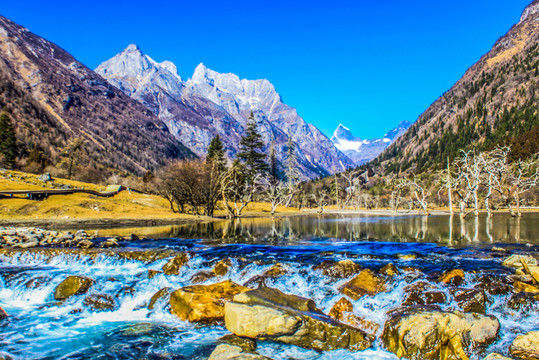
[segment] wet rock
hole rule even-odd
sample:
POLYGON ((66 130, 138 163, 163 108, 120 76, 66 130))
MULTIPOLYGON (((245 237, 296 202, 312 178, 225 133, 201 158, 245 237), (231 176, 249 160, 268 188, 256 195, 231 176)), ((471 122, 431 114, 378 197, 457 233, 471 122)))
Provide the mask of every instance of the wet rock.
POLYGON ((112 238, 108 238, 108 239, 103 242, 102 242, 100 246, 103 248, 116 248, 120 246, 116 239, 112 238))
POLYGON ((254 289, 267 286, 266 279, 272 279, 277 278, 286 274, 288 271, 284 265, 277 263, 267 270, 261 275, 254 276, 248 280, 242 285, 249 288, 254 289))
POLYGON ((173 258, 166 264, 162 268, 165 275, 178 275, 181 267, 188 262, 189 258, 187 254, 183 253, 183 254, 178 255, 173 258))
POLYGON ((191 277, 191 281, 193 284, 197 284, 202 283, 208 280, 217 276, 213 271, 201 271, 195 274, 191 277))
POLYGON ((8 318, 8 315, 6 311, 1 307, 0 308, 0 320, 2 320, 8 318))
POLYGON ((257 345, 255 340, 245 337, 240 337, 233 334, 229 334, 222 337, 218 340, 219 343, 223 343, 234 346, 238 346, 244 350, 245 351, 247 351, 252 352, 256 350, 257 345))
POLYGON ((129 238, 130 241, 136 241, 140 240, 140 237, 135 234, 131 234, 129 238))
POLYGON ((158 270, 154 270, 150 269, 149 271, 148 269, 148 279, 152 279, 154 277, 159 274, 162 274, 163 272, 158 270))
POLYGON ((169 257, 173 254, 173 251, 162 250, 156 249, 150 249, 146 250, 124 251, 120 251, 116 253, 118 257, 130 260, 140 261, 144 263, 149 263, 169 257))
POLYGON ((357 300, 365 295, 373 296, 381 292, 386 292, 386 286, 385 281, 381 278, 373 274, 370 269, 365 269, 356 276, 351 280, 338 289, 342 294, 346 295, 355 300, 357 300))
POLYGON ((287 268, 282 264, 281 263, 277 263, 263 273, 264 278, 277 278, 284 275, 288 272, 287 268))
POLYGON ((337 349, 362 350, 371 346, 375 338, 361 330, 339 322, 324 314, 317 308, 312 300, 293 295, 285 294, 276 289, 268 288, 261 288, 236 295, 232 302, 225 303, 225 324, 228 330, 239 336, 260 339, 268 339, 319 351, 325 351, 337 349))
POLYGON ((152 296, 149 303, 148 308, 149 310, 153 310, 157 302, 164 298, 167 298, 173 291, 173 289, 169 287, 166 287, 161 289, 152 296))
POLYGON ((88 249, 94 247, 94 245, 92 241, 88 240, 82 240, 77 243, 77 247, 84 249, 88 249))
POLYGON ((440 291, 425 291, 415 290, 410 292, 406 300, 402 304, 403 306, 422 305, 441 304, 446 302, 447 298, 446 294, 440 291))
POLYGON ((389 317, 384 326, 382 340, 386 348, 401 358, 429 360, 448 359, 468 359, 469 354, 476 348, 488 345, 496 340, 500 327, 499 321, 495 317, 476 314, 453 312, 446 312, 418 307, 395 310, 388 315, 389 317))
POLYGON ((57 300, 63 300, 68 298, 74 295, 78 295, 86 293, 89 289, 95 282, 91 279, 86 277, 78 276, 69 276, 56 287, 54 294, 54 298, 57 300))
POLYGON ((447 271, 440 276, 437 281, 440 283, 443 283, 447 285, 458 286, 464 281, 465 275, 463 271, 459 269, 455 269, 447 271))
POLYGON ((325 261, 321 263, 313 268, 315 270, 321 270, 324 275, 329 276, 335 278, 347 278, 352 276, 358 273, 362 270, 362 266, 350 260, 347 259, 336 262, 332 261, 325 261))
POLYGON ((512 360, 512 359, 501 355, 497 353, 491 353, 486 357, 482 360, 512 360))
POLYGON ((232 265, 232 261, 229 259, 224 259, 222 260, 221 260, 215 265, 213 269, 213 273, 218 276, 223 276, 227 274, 229 270, 229 269, 232 265))
POLYGON ((104 311, 108 311, 116 309, 117 305, 113 298, 109 295, 103 294, 93 294, 86 297, 83 303, 84 305, 93 311, 97 312, 104 311))
POLYGON ((513 284, 515 291, 520 292, 534 293, 535 294, 539 293, 539 288, 536 287, 532 285, 519 281, 515 281, 513 284))
POLYGON ((539 294, 535 294, 522 292, 520 293, 513 294, 510 298, 507 303, 508 308, 519 311, 523 311, 528 312, 532 310, 539 300, 539 294))
POLYGON ((531 360, 535 360, 539 359, 539 331, 532 331, 524 335, 517 336, 511 345, 509 350, 512 355, 520 359, 531 360))
POLYGON ((35 289, 40 287, 45 283, 51 280, 51 278, 43 276, 41 276, 32 279, 25 283, 25 287, 28 289, 35 289))
POLYGON ((534 280, 533 279, 530 275, 519 274, 521 275, 516 274, 518 275, 508 275, 506 278, 508 282, 512 283, 517 282, 530 283, 534 280))
POLYGON ((333 306, 328 314, 330 317, 343 323, 360 329, 370 334, 374 335, 378 330, 379 324, 369 321, 353 313, 353 304, 345 298, 343 297, 333 306))
POLYGON ((489 275, 482 275, 478 280, 478 284, 475 285, 474 288, 483 290, 490 295, 503 295, 507 294, 512 291, 512 287, 499 278, 489 275))
POLYGON ((399 274, 400 272, 396 266, 391 263, 390 263, 386 265, 379 270, 379 274, 389 276, 395 276, 399 274))
POLYGON ((537 266, 537 260, 534 258, 530 256, 520 255, 512 255, 503 261, 502 265, 508 267, 518 268, 522 268, 523 267, 522 262, 523 261, 529 266, 537 266))
POLYGON ((241 347, 227 344, 219 344, 214 350, 211 354, 208 360, 271 360, 270 358, 254 353, 245 351, 241 347))
POLYGON ((187 320, 191 322, 213 323, 222 320, 224 316, 224 306, 226 301, 231 301, 235 294, 250 290, 229 280, 220 283, 209 285, 195 285, 184 287, 173 292, 170 298, 171 312, 183 320, 187 320))
POLYGON ((487 298, 485 293, 483 290, 471 289, 458 289, 453 292, 453 295, 460 308, 465 312, 472 312, 476 313, 485 314, 486 312, 486 304, 487 298))

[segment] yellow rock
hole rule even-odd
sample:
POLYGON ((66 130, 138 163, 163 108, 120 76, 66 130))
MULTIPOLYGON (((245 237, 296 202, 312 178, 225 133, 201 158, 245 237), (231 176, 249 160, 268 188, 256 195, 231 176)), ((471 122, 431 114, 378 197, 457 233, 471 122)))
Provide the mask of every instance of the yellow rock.
POLYGON ((539 288, 536 287, 532 285, 524 283, 520 281, 516 281, 513 283, 513 287, 519 292, 538 293, 539 293, 539 288))
POLYGON ((399 271, 397 267, 391 263, 389 263, 380 269, 379 273, 383 275, 390 276, 394 276, 399 274, 399 271))
POLYGON ((328 315, 333 318, 346 324, 360 329, 370 334, 375 334, 379 328, 379 324, 374 323, 354 314, 353 311, 353 304, 345 298, 343 297, 332 307, 328 315))
POLYGON ((166 264, 162 268, 165 275, 178 275, 180 269, 184 264, 188 262, 189 258, 187 254, 183 253, 183 254, 178 255, 173 258, 166 264))
POLYGON ((533 331, 523 335, 519 336, 515 338, 509 349, 511 354, 512 355, 520 359, 531 360, 535 360, 539 359, 539 331, 533 331))
POLYGON ((227 274, 232 263, 230 259, 224 259, 220 261, 214 266, 213 271, 217 276, 222 276, 227 274))
POLYGON ((457 286, 461 284, 465 277, 465 275, 463 271, 459 269, 452 269, 454 270, 447 271, 438 278, 438 282, 441 282, 449 285, 453 285, 457 286))
POLYGON ((83 294, 87 292, 90 287, 94 285, 94 280, 86 277, 76 276, 69 276, 57 286, 55 290, 54 297, 57 300, 63 300, 70 297, 70 296, 83 294))
POLYGON ((170 298, 171 312, 183 320, 187 320, 191 322, 213 323, 224 319, 224 304, 232 299, 236 294, 250 290, 250 289, 237 284, 229 280, 215 284, 209 285, 195 285, 184 287, 173 292, 170 298))
POLYGON ((365 269, 356 276, 351 280, 345 284, 339 289, 341 293, 348 296, 353 299, 357 300, 363 296, 368 295, 373 296, 381 292, 385 292, 386 288, 385 281, 381 278, 373 274, 369 269, 365 269))

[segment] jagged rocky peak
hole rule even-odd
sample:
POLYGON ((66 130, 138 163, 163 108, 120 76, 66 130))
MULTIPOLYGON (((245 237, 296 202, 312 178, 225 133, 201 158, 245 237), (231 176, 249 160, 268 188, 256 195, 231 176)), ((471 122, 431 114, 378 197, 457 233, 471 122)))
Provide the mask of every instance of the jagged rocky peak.
POLYGON ((519 23, 521 23, 525 21, 532 16, 533 16, 539 13, 539 0, 534 0, 529 6, 525 8, 520 19, 519 23))
POLYGON ((128 94, 134 93, 142 88, 151 87, 155 85, 163 87, 166 91, 174 93, 180 92, 184 85, 183 81, 178 73, 177 67, 170 61, 157 62, 147 55, 142 52, 139 46, 135 44, 131 44, 121 52, 98 66, 95 71, 107 79, 108 81, 128 94))
POLYGON ((339 125, 334 132, 332 137, 331 140, 335 142, 334 140, 358 141, 361 142, 361 138, 357 137, 355 137, 352 133, 350 129, 341 124, 339 124, 339 125))

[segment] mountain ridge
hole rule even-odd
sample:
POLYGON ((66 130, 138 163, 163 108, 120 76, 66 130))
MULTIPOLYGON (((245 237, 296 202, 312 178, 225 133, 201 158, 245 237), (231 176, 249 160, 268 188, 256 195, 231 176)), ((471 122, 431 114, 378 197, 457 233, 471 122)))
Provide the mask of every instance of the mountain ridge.
POLYGON ((272 140, 275 142, 280 162, 284 162, 283 154, 289 135, 297 146, 297 154, 302 172, 309 178, 325 175, 354 166, 353 162, 338 150, 324 134, 313 125, 307 123, 298 115, 296 110, 283 103, 281 97, 268 79, 244 80, 232 73, 220 73, 210 69, 201 62, 195 69, 192 76, 186 80, 174 76, 154 62, 152 69, 144 64, 151 64, 151 58, 133 44, 124 50, 98 66, 95 70, 112 84, 142 103, 167 124, 173 135, 200 156, 204 156, 208 144, 215 135, 219 134, 230 158, 234 157, 238 150, 239 141, 244 132, 248 120, 252 113, 266 144, 266 152, 272 140), (128 57, 133 52, 137 54, 138 60, 128 57))

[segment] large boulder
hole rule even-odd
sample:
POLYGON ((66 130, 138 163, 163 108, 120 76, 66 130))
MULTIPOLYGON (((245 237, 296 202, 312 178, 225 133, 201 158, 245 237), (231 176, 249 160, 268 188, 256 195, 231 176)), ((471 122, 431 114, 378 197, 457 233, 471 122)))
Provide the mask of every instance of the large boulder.
POLYGON ((523 262, 524 262, 529 266, 537 266, 537 259, 531 256, 519 255, 511 255, 511 256, 505 259, 502 264, 504 266, 516 268, 518 269, 523 267, 522 261, 523 262))
POLYGON ((287 295, 276 289, 268 288, 260 288, 235 295, 233 301, 225 304, 225 324, 228 330, 239 336, 261 339, 268 339, 319 351, 325 351, 337 349, 363 350, 371 346, 374 337, 359 329, 339 322, 326 315, 317 308, 312 300, 293 295, 287 295))
POLYGON ((170 297, 171 312, 183 320, 187 320, 191 322, 212 323, 223 320, 224 314, 224 306, 227 301, 231 301, 234 295, 247 291, 248 289, 229 280, 215 284, 209 285, 193 285, 181 288, 173 292, 170 297))
POLYGON ((162 269, 165 275, 178 275, 180 270, 182 266, 188 262, 189 258, 187 254, 183 253, 179 255, 178 255, 171 259, 164 265, 162 269))
POLYGON ((63 300, 75 295, 85 294, 94 283, 94 280, 87 277, 77 276, 69 276, 56 287, 54 294, 54 298, 57 300, 63 300))
POLYGON ((446 312, 426 307, 416 307, 399 309, 388 314, 388 319, 385 324, 382 339, 385 347, 400 358, 428 360, 468 360, 471 352, 477 347, 486 346, 496 340, 500 327, 499 321, 494 317, 470 313, 446 312))
POLYGON ((338 289, 342 294, 346 295, 355 300, 357 300, 363 296, 368 295, 373 296, 379 293, 386 291, 386 285, 384 279, 373 274, 370 269, 365 269, 356 276, 351 280, 338 289))
POLYGON ((471 289, 457 289, 452 292, 456 301, 461 309, 465 312, 471 312, 485 314, 486 312, 486 306, 487 298, 485 293, 483 290, 471 289))
POLYGON ((530 360, 539 360, 539 331, 533 331, 523 335, 516 337, 510 347, 510 351, 511 355, 521 359, 530 360))

